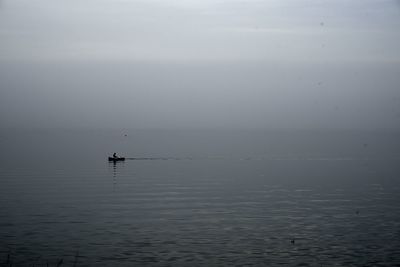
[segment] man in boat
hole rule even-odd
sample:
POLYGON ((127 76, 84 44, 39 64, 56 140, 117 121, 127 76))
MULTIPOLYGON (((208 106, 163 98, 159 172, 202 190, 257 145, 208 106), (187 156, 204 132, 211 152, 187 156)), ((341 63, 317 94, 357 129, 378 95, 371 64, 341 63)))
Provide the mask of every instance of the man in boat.
POLYGON ((116 153, 113 153, 113 157, 114 159, 118 159, 118 155, 117 157, 116 153))

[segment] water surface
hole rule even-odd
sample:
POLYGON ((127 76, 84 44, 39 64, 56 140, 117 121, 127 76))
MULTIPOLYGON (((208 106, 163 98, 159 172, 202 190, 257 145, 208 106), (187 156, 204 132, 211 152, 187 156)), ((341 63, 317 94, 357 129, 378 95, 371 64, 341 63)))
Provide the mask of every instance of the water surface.
POLYGON ((250 131, 86 130, 40 130, 30 131, 2 130, 0 136, 1 157, 0 176, 0 262, 12 261, 14 266, 44 266, 47 262, 54 267, 62 258, 64 266, 278 266, 392 266, 400 264, 400 134, 395 132, 303 131, 250 131), (155 158, 152 160, 129 160, 113 163, 105 159, 114 152, 130 158, 140 157, 155 158))

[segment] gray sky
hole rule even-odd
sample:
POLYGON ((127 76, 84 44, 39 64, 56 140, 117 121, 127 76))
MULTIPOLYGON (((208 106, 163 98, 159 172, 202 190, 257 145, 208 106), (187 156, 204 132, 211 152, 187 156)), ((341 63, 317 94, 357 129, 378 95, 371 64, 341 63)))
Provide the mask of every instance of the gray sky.
POLYGON ((0 5, 0 127, 120 127, 124 128, 167 127, 334 128, 400 128, 400 3, 393 0, 300 0, 296 1, 222 0, 34 0, 2 0, 0 5))

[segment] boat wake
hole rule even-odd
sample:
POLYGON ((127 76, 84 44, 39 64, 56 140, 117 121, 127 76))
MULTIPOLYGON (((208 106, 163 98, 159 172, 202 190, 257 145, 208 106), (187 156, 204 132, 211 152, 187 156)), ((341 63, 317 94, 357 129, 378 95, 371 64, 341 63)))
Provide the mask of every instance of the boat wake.
POLYGON ((128 160, 193 160, 193 158, 189 157, 182 158, 172 157, 135 157, 131 158, 125 158, 128 160))

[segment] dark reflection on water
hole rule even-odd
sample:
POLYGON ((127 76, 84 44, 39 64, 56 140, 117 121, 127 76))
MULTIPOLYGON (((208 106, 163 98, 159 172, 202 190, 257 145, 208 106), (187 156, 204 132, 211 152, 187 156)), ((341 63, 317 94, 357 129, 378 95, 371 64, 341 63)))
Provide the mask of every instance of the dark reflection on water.
MULTIPOLYGON (((361 156, 356 154, 318 157, 318 155, 256 156, 241 155, 216 158, 195 155, 189 160, 128 160, 124 162, 106 162, 107 151, 114 151, 104 146, 104 157, 95 160, 67 161, 52 160, 42 164, 22 161, 17 164, 4 164, 0 170, 1 179, 0 198, 0 264, 5 263, 9 254, 14 266, 45 266, 47 260, 52 267, 62 259, 65 266, 99 266, 198 266, 244 265, 261 266, 269 265, 298 266, 394 266, 400 264, 400 204, 399 161, 394 154, 361 156)), ((97 143, 87 137, 86 142, 97 143)))
POLYGON ((113 184, 114 191, 116 186, 117 182, 117 178, 118 170, 119 169, 121 170, 124 166, 125 161, 109 161, 109 170, 110 168, 112 170, 113 184))

